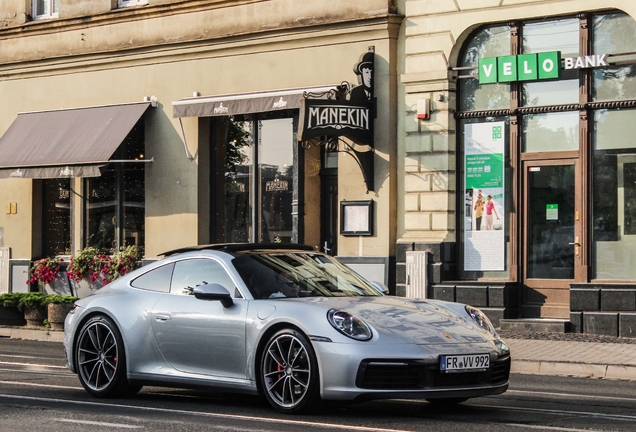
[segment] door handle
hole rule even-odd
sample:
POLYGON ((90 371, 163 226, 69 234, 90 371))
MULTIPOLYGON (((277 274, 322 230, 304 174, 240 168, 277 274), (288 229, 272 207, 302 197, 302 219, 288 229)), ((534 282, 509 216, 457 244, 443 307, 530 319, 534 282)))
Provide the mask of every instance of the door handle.
POLYGON ((569 245, 574 245, 578 247, 582 246, 581 245, 580 243, 576 242, 570 242, 569 245))
POLYGON ((155 320, 158 322, 164 322, 169 320, 172 318, 168 315, 158 314, 155 315, 155 320))
POLYGON ((569 245, 574 245, 575 247, 575 255, 578 257, 580 254, 580 249, 581 245, 579 242, 579 238, 578 236, 573 240, 575 240, 574 242, 570 242, 569 245))

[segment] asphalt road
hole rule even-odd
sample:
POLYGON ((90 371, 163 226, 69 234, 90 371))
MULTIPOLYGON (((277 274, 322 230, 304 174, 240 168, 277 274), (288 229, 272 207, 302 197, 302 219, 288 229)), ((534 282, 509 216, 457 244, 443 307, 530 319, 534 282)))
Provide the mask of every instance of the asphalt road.
POLYGON ((513 375, 509 392, 498 396, 472 399, 456 407, 444 408, 421 401, 390 400, 348 405, 330 405, 321 414, 309 416, 286 416, 278 413, 257 397, 186 390, 146 387, 133 399, 93 399, 83 390, 76 376, 65 368, 61 344, 0 338, 0 431, 40 432, 93 431, 291 431, 502 431, 588 431, 593 430, 636 431, 636 386, 635 382, 524 375, 513 375))

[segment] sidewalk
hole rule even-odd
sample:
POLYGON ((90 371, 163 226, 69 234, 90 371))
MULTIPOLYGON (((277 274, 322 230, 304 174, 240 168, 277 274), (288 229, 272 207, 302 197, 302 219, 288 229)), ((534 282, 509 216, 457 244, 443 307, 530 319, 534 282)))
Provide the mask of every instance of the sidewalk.
MULTIPOLYGON (((617 338, 611 338, 617 342, 598 342, 599 337, 589 336, 587 341, 564 340, 564 335, 556 334, 552 335, 544 334, 542 339, 538 339, 502 332, 504 339, 511 349, 512 361, 512 373, 585 377, 626 380, 636 380, 636 341, 617 338)), ((63 342, 63 332, 43 329, 16 327, 0 327, 0 337, 51 342, 63 342)))

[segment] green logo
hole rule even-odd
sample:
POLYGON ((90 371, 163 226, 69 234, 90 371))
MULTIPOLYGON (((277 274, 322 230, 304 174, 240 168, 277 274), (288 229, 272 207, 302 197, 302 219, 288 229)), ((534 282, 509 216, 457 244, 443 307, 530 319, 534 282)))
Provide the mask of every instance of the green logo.
POLYGON ((507 82, 524 81, 559 78, 560 66, 560 53, 559 51, 534 54, 529 54, 505 56, 479 59, 478 64, 478 79, 480 84, 503 82, 507 82))
POLYGON ((500 126, 493 126, 492 129, 492 139, 494 140, 503 138, 502 137, 502 127, 500 126))

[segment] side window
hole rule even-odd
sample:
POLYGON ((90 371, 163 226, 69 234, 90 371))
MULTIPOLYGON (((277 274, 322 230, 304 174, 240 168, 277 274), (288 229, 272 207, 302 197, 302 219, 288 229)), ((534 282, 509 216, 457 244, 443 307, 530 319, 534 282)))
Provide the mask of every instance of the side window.
POLYGON ((170 282, 175 264, 170 264, 168 265, 162 266, 152 270, 138 277, 131 282, 131 286, 142 289, 161 292, 170 292, 170 282))
POLYGON ((201 258, 203 259, 193 259, 180 261, 175 264, 171 285, 170 292, 176 294, 191 295, 194 288, 201 285, 215 283, 222 285, 231 293, 235 293, 235 285, 231 278, 223 266, 215 260, 201 258))
POLYGON ((118 6, 119 8, 135 6, 144 5, 148 4, 148 0, 118 0, 118 6))
POLYGON ((57 18, 58 14, 58 0, 33 0, 31 5, 32 9, 32 17, 35 19, 57 18))

